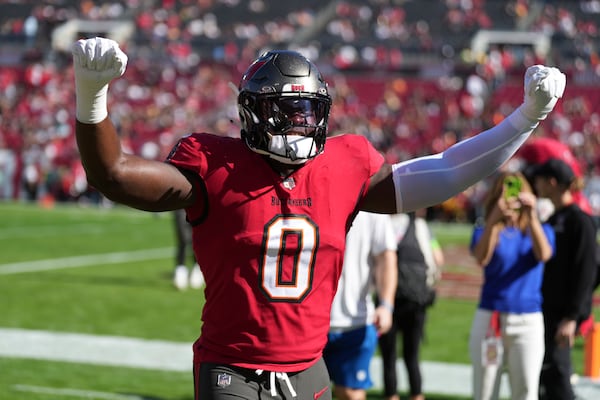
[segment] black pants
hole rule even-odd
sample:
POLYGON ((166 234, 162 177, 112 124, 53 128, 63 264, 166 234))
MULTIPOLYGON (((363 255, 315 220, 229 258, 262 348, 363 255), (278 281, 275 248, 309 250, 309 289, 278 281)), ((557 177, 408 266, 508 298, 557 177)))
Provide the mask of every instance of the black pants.
POLYGON ((324 360, 322 358, 313 365, 307 369, 299 372, 287 373, 289 382, 295 393, 295 397, 286 382, 282 378, 271 379, 271 374, 268 370, 258 374, 256 370, 211 363, 194 364, 194 387, 196 400, 228 400, 232 399, 245 400, 306 400, 310 399, 319 400, 332 400, 330 385, 330 380, 324 360), (275 385, 275 395, 272 395, 271 384, 275 385))
POLYGON ((181 265, 186 265, 190 256, 193 252, 192 245, 192 226, 187 222, 185 210, 181 209, 173 211, 173 216, 175 236, 176 240, 175 247, 176 248, 175 259, 176 266, 181 265))
POLYGON ((420 346, 423 335, 426 313, 426 306, 415 306, 407 307, 406 305, 396 304, 395 308, 393 325, 389 332, 379 337, 379 344, 382 357, 383 367, 384 392, 385 396, 391 396, 397 393, 397 388, 398 384, 396 367, 397 353, 397 345, 396 339, 399 333, 402 332, 402 354, 409 378, 410 395, 414 396, 422 393, 422 379, 419 362, 420 346))
POLYGON ((572 374, 571 353, 571 348, 568 346, 559 346, 555 339, 555 336, 561 317, 555 316, 548 312, 544 312, 545 334, 545 354, 540 379, 540 400, 573 400, 575 397, 570 379, 572 374))

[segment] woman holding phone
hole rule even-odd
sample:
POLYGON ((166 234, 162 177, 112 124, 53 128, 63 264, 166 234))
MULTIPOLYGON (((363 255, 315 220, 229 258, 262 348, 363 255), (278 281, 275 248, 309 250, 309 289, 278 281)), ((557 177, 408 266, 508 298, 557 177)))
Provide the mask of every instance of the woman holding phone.
POLYGON ((545 262, 552 256, 555 246, 555 235, 551 227, 539 220, 536 209, 536 198, 531 187, 521 173, 500 172, 485 199, 484 222, 475 226, 470 247, 472 254, 484 271, 484 279, 478 307, 471 328, 469 347, 473 371, 473 398, 477 400, 499 399, 500 377, 505 368, 508 372, 512 400, 533 400, 538 398, 539 379, 544 353, 544 330, 541 287, 545 262))

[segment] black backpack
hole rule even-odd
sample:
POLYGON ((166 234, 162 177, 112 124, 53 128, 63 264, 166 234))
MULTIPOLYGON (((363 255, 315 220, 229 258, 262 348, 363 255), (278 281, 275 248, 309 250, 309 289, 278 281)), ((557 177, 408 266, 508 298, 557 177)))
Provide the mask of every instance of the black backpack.
POLYGON ((427 306, 432 305, 435 300, 435 290, 427 284, 427 272, 428 268, 425 259, 418 242, 415 230, 415 213, 409 213, 409 223, 405 233, 402 239, 398 244, 397 248, 398 264, 398 285, 396 293, 396 304, 410 306, 427 306))

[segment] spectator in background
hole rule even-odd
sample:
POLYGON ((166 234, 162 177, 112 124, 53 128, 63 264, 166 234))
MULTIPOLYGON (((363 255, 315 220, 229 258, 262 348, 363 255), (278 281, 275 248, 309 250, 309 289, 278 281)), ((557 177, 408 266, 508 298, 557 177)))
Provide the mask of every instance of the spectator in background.
POLYGON ((571 188, 572 195, 574 200, 582 210, 589 214, 592 214, 592 208, 587 198, 582 191, 584 184, 584 172, 579 161, 574 155, 568 145, 556 139, 545 137, 536 137, 522 147, 515 156, 515 158, 523 160, 525 164, 524 172, 527 178, 532 182, 532 177, 528 176, 535 170, 535 167, 553 158, 559 159, 565 162, 572 170, 575 176, 575 180, 571 188))
POLYGON ((328 337, 328 341, 323 354, 333 385, 335 398, 343 400, 366 400, 366 390, 372 386, 369 370, 371 359, 376 349, 378 336, 388 331, 392 325, 394 297, 397 282, 396 259, 396 244, 389 215, 359 212, 356 217, 346 237, 346 244, 342 272, 331 308, 331 322, 328 337), (379 299, 376 309, 373 300, 373 288, 379 299))
POLYGON ((0 137, 0 200, 13 200, 15 197, 14 177, 17 171, 17 157, 14 151, 3 146, 3 139, 1 134, 0 137))
POLYGON ((540 197, 548 197, 556 209, 547 222, 553 227, 556 237, 556 251, 546 265, 543 279, 542 292, 544 300, 543 309, 545 328, 545 355, 540 380, 540 400, 571 400, 575 398, 571 382, 572 371, 571 350, 580 324, 590 316, 597 271, 596 250, 596 226, 590 215, 584 212, 575 202, 572 189, 576 179, 575 173, 569 165, 560 159, 552 158, 535 168, 532 174, 536 191, 540 197))
POLYGON ((441 274, 441 267, 444 262, 444 256, 439 243, 435 239, 424 217, 426 209, 422 209, 406 214, 397 214, 392 216, 392 222, 397 245, 398 288, 395 297, 394 315, 392 328, 378 339, 382 356, 384 379, 384 395, 387 400, 399 400, 396 365, 397 355, 396 337, 402 331, 402 354, 408 375, 411 400, 423 400, 422 385, 419 356, 421 342, 424 335, 427 308, 432 305, 435 298, 434 284, 441 274))
POLYGON ((544 325, 542 313, 542 294, 541 289, 545 262, 551 257, 554 250, 555 240, 554 232, 549 224, 542 224, 537 216, 536 198, 531 187, 523 175, 518 173, 499 173, 485 199, 484 222, 475 226, 470 245, 471 251, 479 265, 483 268, 484 276, 478 308, 473 319, 469 341, 469 348, 473 372, 473 400, 495 400, 499 398, 501 376, 505 369, 508 373, 512 400, 537 400, 540 373, 544 354, 544 325))
MULTIPOLYGON (((590 200, 584 191, 585 183, 585 159, 575 156, 570 146, 556 139, 545 137, 536 137, 521 147, 515 156, 517 160, 521 160, 525 162, 523 172, 533 186, 533 173, 536 167, 553 158, 561 160, 569 166, 575 175, 575 179, 570 187, 573 201, 580 209, 593 217, 597 226, 598 217, 595 213, 590 200)), ((551 200, 547 198, 542 197, 538 199, 538 211, 546 211, 539 216, 545 221, 553 212, 554 206, 551 200)), ((589 318, 581 323, 578 333, 583 337, 593 328, 594 322, 594 317, 591 313, 589 318)))
POLYGON ((186 219, 185 210, 179 209, 173 212, 174 228, 176 240, 175 265, 173 276, 173 284, 179 290, 184 290, 190 287, 194 289, 200 289, 204 283, 204 278, 202 273, 193 253, 192 244, 192 228, 186 219), (190 271, 187 266, 190 256, 193 258, 194 263, 190 271))

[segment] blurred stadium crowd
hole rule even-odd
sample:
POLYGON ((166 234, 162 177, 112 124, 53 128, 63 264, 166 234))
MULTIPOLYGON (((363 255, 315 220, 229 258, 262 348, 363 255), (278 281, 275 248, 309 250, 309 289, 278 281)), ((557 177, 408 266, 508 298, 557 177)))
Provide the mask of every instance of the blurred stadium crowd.
MULTIPOLYGON (((330 131, 364 134, 392 161, 436 152, 497 122, 522 101, 522 75, 526 67, 539 62, 559 66, 568 76, 567 94, 554 113, 536 131, 535 135, 555 138, 568 145, 583 166, 591 198, 600 197, 600 39, 597 22, 600 17, 600 0, 563 1, 515 0, 306 0, 302 2, 267 0, 82 0, 0 0, 0 199, 21 199, 27 201, 101 201, 100 196, 87 186, 74 141, 74 85, 68 44, 82 36, 109 35, 121 24, 133 27, 125 37, 115 38, 131 57, 126 75, 112 84, 109 99, 111 114, 129 151, 150 158, 163 159, 180 135, 199 130, 234 136, 239 135, 235 89, 242 72, 261 51, 272 47, 298 49, 317 63, 331 87, 334 101, 330 122, 330 131), (483 32, 502 32, 492 40, 488 38, 482 51, 473 40, 483 32)), ((472 219, 477 189, 473 188, 440 206, 438 217, 448 220, 472 219)), ((592 201, 596 214, 600 214, 600 204, 592 201)))

